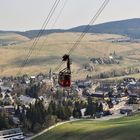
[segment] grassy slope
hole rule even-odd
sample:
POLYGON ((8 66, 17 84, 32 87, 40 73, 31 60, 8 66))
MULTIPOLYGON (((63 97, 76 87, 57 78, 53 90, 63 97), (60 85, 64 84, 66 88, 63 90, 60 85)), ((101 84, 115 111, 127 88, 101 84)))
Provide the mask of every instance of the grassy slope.
POLYGON ((33 140, 139 140, 140 138, 140 131, 139 133, 140 127, 140 116, 135 116, 137 117, 131 117, 116 119, 108 121, 99 121, 101 122, 91 121, 85 120, 76 122, 68 123, 57 127, 38 137, 33 140))
POLYGON ((15 33, 0 33, 0 40, 5 43, 9 41, 18 42, 22 42, 27 41, 30 39, 26 37, 15 33))
MULTIPOLYGON (((80 33, 61 33, 57 34, 52 34, 47 37, 41 37, 41 38, 31 57, 29 62, 24 69, 23 73, 31 74, 35 74, 41 72, 47 72, 50 68, 51 67, 52 69, 58 65, 61 61, 61 56, 66 53, 68 52, 68 51, 72 46, 78 37, 79 37, 80 33)), ((89 62, 89 57, 101 56, 105 56, 115 51, 115 52, 120 53, 127 56, 129 54, 136 51, 137 53, 140 48, 139 47, 140 44, 136 44, 132 43, 126 44, 112 43, 106 40, 110 39, 123 37, 118 35, 98 34, 87 34, 85 38, 82 41, 79 46, 74 52, 72 56, 71 55, 73 62, 72 68, 75 73, 74 76, 76 78, 75 74, 76 76, 77 69, 81 67, 83 63, 89 62)), ((34 40, 30 40, 18 45, 15 45, 3 48, 0 48, 1 55, 0 64, 0 75, 15 75, 19 69, 18 67, 19 67, 27 55, 28 52, 34 40)), ((137 65, 139 64, 138 60, 134 60, 135 62, 133 63, 132 59, 128 59, 120 65, 102 66, 98 67, 98 72, 103 71, 109 70, 113 68, 117 69, 125 67, 132 65, 137 65)), ((81 77, 85 77, 88 73, 86 72, 81 71, 81 77)), ((131 56, 130 54, 129 57, 131 56)))

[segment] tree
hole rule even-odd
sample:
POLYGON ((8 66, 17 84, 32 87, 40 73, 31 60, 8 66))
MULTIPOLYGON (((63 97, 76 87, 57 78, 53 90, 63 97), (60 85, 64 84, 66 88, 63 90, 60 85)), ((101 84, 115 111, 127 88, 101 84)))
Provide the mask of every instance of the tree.
POLYGON ((86 110, 85 115, 90 115, 92 117, 95 115, 96 111, 96 103, 93 102, 91 97, 88 97, 88 102, 86 110))
POLYGON ((20 119, 20 121, 24 123, 26 120, 26 115, 25 106, 22 106, 22 108, 19 119, 20 119))
POLYGON ((74 108, 73 113, 73 117, 76 118, 81 118, 82 116, 81 110, 79 110, 76 108, 74 108))
POLYGON ((81 118, 82 116, 81 109, 82 107, 79 101, 76 101, 74 106, 73 115, 74 118, 81 118))
POLYGON ((56 96, 54 97, 58 100, 61 100, 63 96, 63 91, 61 90, 57 90, 56 92, 56 96))
POLYGON ((9 119, 6 119, 4 112, 2 115, 0 112, 0 130, 5 129, 7 129, 9 127, 8 120, 9 119))
POLYGON ((15 109, 15 114, 18 118, 20 114, 20 106, 18 105, 16 111, 15 109))
POLYGON ((33 86, 32 84, 30 88, 26 88, 25 93, 26 91, 26 95, 28 95, 33 98, 36 98, 37 100, 39 92, 41 87, 40 84, 33 84, 33 86))
POLYGON ((62 120, 65 120, 65 116, 64 107, 63 105, 59 104, 57 108, 57 117, 62 120))
POLYGON ((55 102, 51 101, 48 108, 47 113, 50 115, 56 115, 57 113, 56 114, 57 109, 56 104, 55 102))
POLYGON ((47 114, 43 104, 43 101, 41 100, 36 99, 35 104, 33 105, 30 104, 30 108, 28 110, 27 108, 26 116, 27 120, 31 123, 31 129, 30 127, 31 131, 34 131, 34 128, 39 128, 37 124, 39 124, 43 125, 45 123, 45 119, 47 114))
POLYGON ((102 103, 98 103, 100 104, 97 104, 96 109, 97 112, 103 112, 103 107, 102 103))
POLYGON ((72 116, 72 112, 70 108, 71 107, 66 106, 64 108, 64 112, 65 120, 70 120, 68 119, 72 116))
POLYGON ((57 116, 48 115, 47 114, 46 119, 45 123, 46 121, 46 126, 48 127, 54 125, 57 121, 57 116))

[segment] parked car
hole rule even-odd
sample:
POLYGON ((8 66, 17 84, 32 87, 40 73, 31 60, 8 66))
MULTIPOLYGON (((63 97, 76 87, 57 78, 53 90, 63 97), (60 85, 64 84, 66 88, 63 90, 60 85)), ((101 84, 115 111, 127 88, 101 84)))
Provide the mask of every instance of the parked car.
POLYGON ((120 109, 120 114, 127 114, 125 113, 129 114, 132 113, 132 109, 120 109))
POLYGON ((133 97, 129 98, 130 99, 126 102, 129 104, 138 104, 139 102, 140 101, 136 99, 138 98, 131 98, 133 97))
POLYGON ((114 114, 109 110, 103 112, 103 116, 106 116, 114 114))
POLYGON ((101 112, 96 112, 95 115, 96 118, 101 118, 103 115, 103 113, 101 112))

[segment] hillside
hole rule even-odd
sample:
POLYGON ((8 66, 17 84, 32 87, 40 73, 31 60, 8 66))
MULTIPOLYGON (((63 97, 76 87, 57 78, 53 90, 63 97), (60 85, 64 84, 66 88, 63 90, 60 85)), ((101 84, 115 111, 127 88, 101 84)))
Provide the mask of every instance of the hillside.
POLYGON ((5 46, 17 44, 22 43, 30 40, 29 39, 29 38, 26 37, 16 33, 8 32, 2 32, 1 30, 0 35, 0 46, 5 46))
MULTIPOLYGON (((110 22, 105 23, 92 26, 91 27, 90 31, 88 32, 91 33, 101 33, 116 34, 124 35, 135 39, 140 39, 140 19, 129 19, 127 20, 118 21, 110 22)), ((78 26, 80 27, 76 27, 69 30, 69 31, 76 32, 82 32, 85 27, 86 26, 78 26)))
MULTIPOLYGON (((90 31, 89 29, 88 33, 96 33, 111 34, 115 34, 124 35, 130 37, 134 39, 140 39, 140 19, 138 18, 133 19, 123 20, 110 22, 94 25, 92 25, 90 31)), ((53 29, 45 30, 42 35, 46 35, 56 33, 74 32, 83 32, 84 28, 88 25, 84 25, 80 26, 68 29, 53 29)), ((39 30, 28 30, 30 31, 21 32, 17 31, 13 32, 11 30, 11 33, 15 33, 29 38, 33 38, 36 37, 39 32, 39 30)), ((0 33, 3 32, 5 31, 0 31, 0 33)))
MULTIPOLYGON (((16 31, 15 33, 19 34, 23 36, 25 36, 32 39, 33 38, 35 38, 38 34, 40 30, 31 30, 23 32, 16 31)), ((45 35, 56 33, 60 33, 65 32, 65 30, 57 29, 51 29, 53 30, 49 29, 51 30, 45 30, 42 32, 42 36, 45 35)))
POLYGON ((59 126, 56 127, 44 134, 32 140, 139 140, 140 138, 139 129, 140 131, 140 117, 139 115, 134 117, 129 117, 117 119, 106 121, 102 121, 86 120, 69 123, 59 126))
MULTIPOLYGON (((139 66, 139 60, 134 59, 138 57, 139 57, 140 43, 128 42, 117 42, 117 40, 122 39, 122 40, 127 38, 126 37, 118 35, 108 34, 87 34, 78 47, 72 54, 71 58, 72 60, 72 69, 73 79, 81 78, 85 78, 87 74, 96 74, 100 72, 106 71, 114 69, 123 69, 132 66, 139 66), (96 68, 96 72, 94 71, 92 72, 88 72, 82 69, 83 68, 83 64, 88 63, 89 63, 90 58, 95 57, 108 57, 110 53, 112 53, 115 51, 118 55, 122 55, 125 59, 118 65, 105 65, 97 66, 96 68), (77 73, 81 72, 80 77, 77 73)), ((45 36, 41 37, 41 38, 33 52, 27 64, 23 70, 22 74, 26 73, 31 75, 40 73, 41 72, 45 73, 49 71, 50 68, 55 69, 61 61, 61 57, 70 50, 77 38, 79 37, 80 33, 72 33, 66 32, 68 33, 60 33, 50 34, 49 36, 45 36)), ((33 43, 33 40, 30 40, 20 44, 16 44, 5 47, 0 48, 1 55, 0 64, 0 76, 3 76, 16 75, 19 69, 19 67, 23 62, 28 54, 29 50, 33 43)), ((61 69, 63 68, 62 66, 61 69)))

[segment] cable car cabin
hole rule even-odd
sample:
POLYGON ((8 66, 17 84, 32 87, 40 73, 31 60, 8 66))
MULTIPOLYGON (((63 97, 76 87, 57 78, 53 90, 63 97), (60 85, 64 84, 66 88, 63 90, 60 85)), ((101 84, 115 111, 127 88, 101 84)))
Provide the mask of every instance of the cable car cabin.
POLYGON ((58 79, 58 84, 63 87, 65 88, 66 87, 70 87, 71 85, 71 75, 70 62, 69 55, 64 55, 63 57, 63 61, 67 61, 67 68, 66 68, 59 72, 58 79))
POLYGON ((71 73, 69 72, 65 69, 59 72, 59 77, 58 82, 60 86, 65 87, 70 87, 71 85, 71 73))

